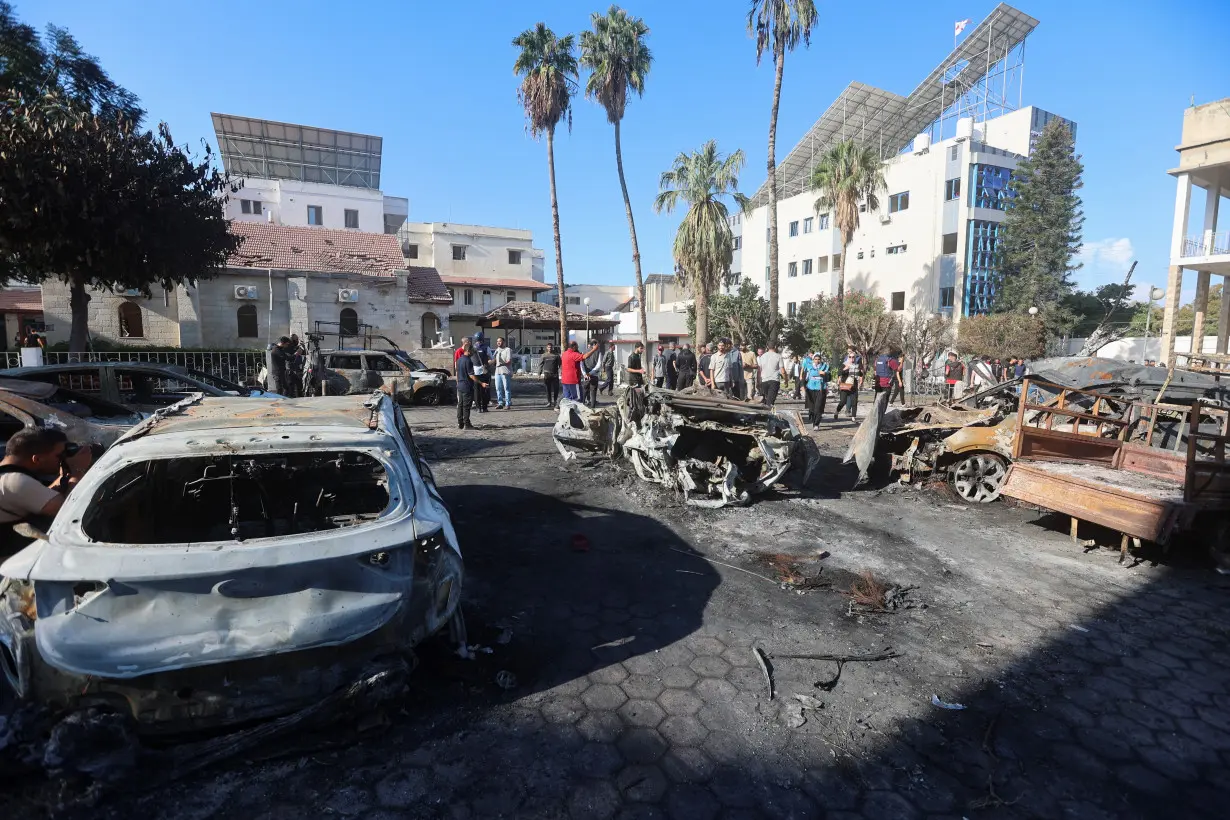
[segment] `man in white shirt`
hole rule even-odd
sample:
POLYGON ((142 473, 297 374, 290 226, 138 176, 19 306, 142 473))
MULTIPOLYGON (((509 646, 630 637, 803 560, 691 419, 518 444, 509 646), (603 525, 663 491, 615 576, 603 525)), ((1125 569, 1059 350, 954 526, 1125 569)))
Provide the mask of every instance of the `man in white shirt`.
POLYGON ((511 366, 512 358, 511 349, 505 345, 505 340, 499 336, 496 340, 496 347, 492 353, 492 362, 495 369, 495 382, 497 393, 497 409, 511 409, 511 376, 512 370, 511 366))
POLYGON ((763 403, 768 407, 773 408, 780 387, 780 380, 783 367, 783 358, 777 350, 774 343, 770 341, 764 353, 760 354, 757 360, 760 391, 763 403))

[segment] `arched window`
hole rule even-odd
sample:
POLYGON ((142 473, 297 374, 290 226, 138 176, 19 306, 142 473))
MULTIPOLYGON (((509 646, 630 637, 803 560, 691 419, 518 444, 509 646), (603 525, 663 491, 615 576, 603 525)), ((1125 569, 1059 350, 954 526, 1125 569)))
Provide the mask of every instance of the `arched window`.
POLYGON ((421 347, 425 348, 429 348, 436 344, 438 340, 438 332, 440 328, 439 320, 434 313, 428 312, 423 315, 422 320, 421 347))
POLYGON ((340 313, 339 323, 341 333, 350 335, 357 336, 359 332, 357 313, 353 308, 343 308, 340 313))
POLYGON ((258 338, 259 334, 257 312, 256 306, 251 304, 246 304, 239 307, 236 314, 237 322, 237 336, 240 338, 258 338))
POLYGON ((119 328, 121 338, 143 338, 144 336, 141 310, 138 304, 126 301, 121 304, 118 309, 119 328))

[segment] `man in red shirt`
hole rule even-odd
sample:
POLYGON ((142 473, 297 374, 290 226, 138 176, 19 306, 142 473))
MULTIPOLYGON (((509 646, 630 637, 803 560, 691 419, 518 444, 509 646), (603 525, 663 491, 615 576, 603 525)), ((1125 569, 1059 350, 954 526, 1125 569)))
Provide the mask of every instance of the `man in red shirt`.
POLYGON ((583 358, 579 351, 577 342, 573 341, 568 344, 567 348, 561 356, 561 365, 560 380, 564 398, 576 401, 581 401, 580 383, 583 358))

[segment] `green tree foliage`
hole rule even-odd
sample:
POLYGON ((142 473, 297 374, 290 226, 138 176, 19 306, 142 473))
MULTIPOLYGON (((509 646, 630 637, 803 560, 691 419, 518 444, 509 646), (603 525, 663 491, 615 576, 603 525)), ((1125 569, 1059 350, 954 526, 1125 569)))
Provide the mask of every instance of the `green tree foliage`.
POLYGON ((746 161, 740 149, 726 157, 719 152, 715 141, 709 140, 697 152, 677 154, 671 170, 661 173, 660 192, 654 200, 655 212, 671 212, 680 201, 688 203, 688 208, 676 233, 673 250, 679 282, 694 297, 696 338, 698 343, 709 338, 709 297, 729 275, 733 252, 733 236, 727 221, 729 213, 723 198, 730 196, 741 209, 747 206, 747 198, 738 191, 738 174, 746 161))
POLYGON ((0 265, 0 281, 39 282, 56 277, 70 286, 72 314, 71 351, 86 350, 89 289, 141 290, 148 296, 153 283, 167 288, 215 275, 239 242, 229 231, 218 198, 232 189, 226 177, 213 168, 208 147, 199 162, 176 146, 165 123, 155 133, 141 131, 131 120, 92 113, 52 93, 28 100, 16 95, 0 102, 0 265))
POLYGON ((88 338, 88 288, 137 289, 149 294, 154 283, 167 288, 216 274, 238 241, 228 233, 218 198, 232 189, 226 177, 213 170, 208 147, 199 162, 177 147, 164 123, 153 133, 138 128, 143 112, 133 94, 114 83, 94 58, 85 53, 67 31, 51 26, 44 40, 15 18, 11 5, 0 0, 0 282, 60 279, 70 287, 72 319, 70 350, 84 351, 88 338))
POLYGON ((887 312, 884 300, 855 291, 848 294, 842 302, 835 297, 819 296, 800 305, 795 316, 787 320, 783 335, 785 346, 790 350, 802 353, 819 351, 836 359, 850 343, 866 357, 883 346, 898 348, 902 340, 902 325, 894 316, 887 312))
POLYGON ((859 226, 859 204, 865 202, 868 214, 879 208, 879 196, 886 188, 882 163, 874 148, 857 144, 851 139, 833 145, 823 154, 810 176, 809 187, 820 194, 814 206, 817 213, 831 211, 842 241, 842 262, 839 274, 836 298, 839 307, 845 302, 845 274, 851 263, 848 252, 850 243, 859 226))
POLYGON ((1010 186, 1013 195, 1008 202, 999 248, 994 312, 1025 314, 1030 307, 1037 307, 1048 331, 1054 335, 1071 331, 1074 318, 1064 301, 1073 291, 1072 274, 1081 266, 1074 260, 1080 247, 1084 218, 1078 191, 1082 186, 1083 167, 1080 156, 1075 153, 1073 135, 1057 117, 1045 126, 1031 155, 1019 163, 1010 186))
POLYGON ((559 307, 559 330, 561 343, 567 340, 567 316, 554 156, 554 137, 557 126, 564 120, 571 130, 572 99, 576 88, 578 66, 574 51, 574 39, 571 34, 559 38, 541 21, 532 29, 528 29, 513 39, 512 46, 521 49, 514 64, 514 73, 523 77, 517 95, 526 113, 527 126, 532 136, 546 135, 553 231, 557 276, 557 292, 559 307))
POLYGON ((616 164, 630 232, 641 342, 649 349, 645 293, 636 227, 623 169, 621 145, 621 125, 630 92, 643 96, 645 80, 652 63, 652 55, 645 42, 650 30, 641 18, 631 17, 623 10, 612 4, 606 15, 595 13, 591 16, 592 31, 582 32, 580 37, 581 65, 591 70, 586 86, 586 96, 603 106, 609 122, 613 124, 616 164))
POLYGON ((770 333, 776 335, 778 327, 779 247, 775 150, 777 124, 786 53, 795 49, 801 41, 806 47, 818 18, 813 0, 752 0, 747 19, 748 32, 755 38, 757 65, 767 51, 774 58, 775 76, 768 135, 767 156, 768 217, 769 221, 769 290, 768 299, 773 311, 770 333))
MULTIPOLYGON (((1206 336, 1213 334, 1218 326, 1222 305, 1223 285, 1219 284, 1210 287, 1204 327, 1206 336)), ((1181 336, 1190 335, 1194 328, 1195 308, 1193 302, 1180 307, 1176 317, 1176 335, 1181 336)), ((1130 318, 1127 335, 1137 337, 1144 336, 1148 304, 1141 303, 1136 305, 1130 318)), ((1149 325, 1149 333, 1155 337, 1160 335, 1164 316, 1164 308, 1154 302, 1152 321, 1149 325)))
POLYGON ((772 311, 768 301, 759 295, 759 287, 747 280, 743 280, 737 292, 731 295, 717 294, 711 298, 709 306, 708 336, 703 339, 695 336, 695 306, 688 306, 688 331, 699 344, 725 337, 738 341, 745 341, 753 347, 765 347, 769 339, 772 323, 772 311))
POLYGON ((1039 317, 1010 313, 1002 313, 967 317, 961 320, 957 345, 962 353, 1004 359, 1013 357, 1038 358, 1044 354, 1047 330, 1044 322, 1039 317))

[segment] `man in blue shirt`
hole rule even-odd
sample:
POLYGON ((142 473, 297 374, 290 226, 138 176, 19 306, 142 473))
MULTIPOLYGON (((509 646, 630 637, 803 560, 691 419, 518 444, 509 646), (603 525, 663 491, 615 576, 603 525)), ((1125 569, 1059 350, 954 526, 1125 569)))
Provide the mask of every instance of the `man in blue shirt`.
POLYGON ((830 376, 830 365, 824 361, 821 353, 817 352, 803 361, 803 370, 806 377, 806 397, 809 416, 813 429, 819 429, 819 422, 823 414, 827 400, 827 386, 830 376))

